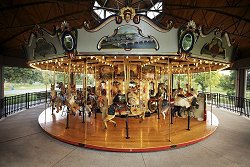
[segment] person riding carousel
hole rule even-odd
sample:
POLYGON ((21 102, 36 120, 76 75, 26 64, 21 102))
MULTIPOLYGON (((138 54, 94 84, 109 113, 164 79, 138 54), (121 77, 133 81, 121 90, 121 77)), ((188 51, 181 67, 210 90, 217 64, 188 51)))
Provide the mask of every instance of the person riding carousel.
POLYGON ((108 112, 112 109, 108 109, 108 100, 106 96, 106 91, 104 88, 101 92, 101 96, 98 98, 98 102, 100 109, 100 110, 102 113, 102 117, 103 125, 104 129, 107 129, 107 122, 112 122, 116 128, 116 124, 117 125, 115 121, 111 120, 115 117, 115 113, 108 112))
POLYGON ((180 103, 180 99, 179 101, 180 98, 185 98, 184 92, 183 88, 178 88, 178 89, 174 98, 175 99, 173 111, 172 109, 172 114, 174 117, 177 111, 178 116, 181 117, 182 117, 181 114, 181 110, 182 104, 178 104, 180 103))

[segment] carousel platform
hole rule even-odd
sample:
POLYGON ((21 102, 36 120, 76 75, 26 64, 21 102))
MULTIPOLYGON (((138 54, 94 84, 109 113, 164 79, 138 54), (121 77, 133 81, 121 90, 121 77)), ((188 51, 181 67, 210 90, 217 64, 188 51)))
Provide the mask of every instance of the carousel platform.
POLYGON ((94 113, 90 117, 86 116, 85 122, 83 124, 83 117, 78 115, 69 115, 68 129, 66 128, 67 122, 67 118, 66 114, 58 113, 54 112, 53 116, 50 108, 48 108, 40 114, 38 121, 40 126, 46 133, 54 138, 67 143, 82 147, 100 150, 120 152, 144 152, 157 151, 187 146, 203 140, 210 136, 215 131, 218 126, 218 121, 217 117, 209 112, 207 114, 207 121, 199 121, 195 118, 191 118, 190 126, 190 130, 187 130, 188 120, 187 118, 173 118, 173 124, 170 124, 169 116, 164 120, 161 114, 158 120, 158 115, 154 114, 149 117, 146 117, 142 122, 136 117, 127 117, 128 129, 126 129, 126 118, 116 117, 113 120, 117 122, 117 126, 115 128, 113 124, 108 122, 108 129, 103 129, 102 125, 101 114, 97 112, 96 119, 94 113))

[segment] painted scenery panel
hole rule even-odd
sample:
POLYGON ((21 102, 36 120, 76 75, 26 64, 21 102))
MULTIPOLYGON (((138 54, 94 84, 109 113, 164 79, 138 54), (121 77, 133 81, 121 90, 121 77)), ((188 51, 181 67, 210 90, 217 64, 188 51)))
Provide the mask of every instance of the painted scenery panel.
POLYGON ((118 78, 124 78, 125 74, 124 76, 124 65, 120 64, 122 65, 117 65, 114 67, 115 77, 118 78))
POLYGON ((100 73, 100 78, 112 78, 113 68, 114 67, 108 66, 100 66, 100 71, 99 69, 100 73))
POLYGON ((139 66, 135 65, 130 65, 130 77, 133 78, 138 78, 139 76, 140 70, 139 66))
POLYGON ((114 34, 111 36, 106 36, 101 39, 98 43, 98 49, 123 49, 127 50, 136 49, 154 49, 158 50, 158 43, 154 37, 152 36, 144 36, 139 28, 131 25, 123 25, 125 26, 121 26, 114 30, 114 34))

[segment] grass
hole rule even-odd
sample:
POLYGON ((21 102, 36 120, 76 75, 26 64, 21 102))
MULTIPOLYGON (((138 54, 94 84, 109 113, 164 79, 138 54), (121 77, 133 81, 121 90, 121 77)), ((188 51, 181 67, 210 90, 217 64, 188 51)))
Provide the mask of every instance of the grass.
POLYGON ((4 91, 10 91, 12 87, 13 88, 15 89, 13 90, 25 90, 40 89, 44 89, 47 87, 43 84, 23 84, 9 83, 5 83, 4 87, 4 91))

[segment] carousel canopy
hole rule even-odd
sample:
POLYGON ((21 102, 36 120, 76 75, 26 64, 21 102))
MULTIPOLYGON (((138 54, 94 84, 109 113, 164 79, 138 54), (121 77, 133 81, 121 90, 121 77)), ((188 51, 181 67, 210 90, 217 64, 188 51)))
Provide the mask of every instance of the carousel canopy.
MULTIPOLYGON (((229 43, 239 48, 239 52, 233 57, 231 61, 247 58, 248 54, 247 52, 250 47, 249 28, 250 15, 248 10, 250 5, 248 1, 243 0, 239 1, 232 0, 214 1, 186 1, 183 3, 182 1, 134 0, 121 0, 73 1, 59 0, 61 1, 35 1, 27 0, 25 1, 1 1, 1 11, 2 16, 0 21, 1 29, 1 36, 0 40, 1 44, 1 54, 3 65, 16 65, 14 59, 19 58, 25 62, 28 60, 27 54, 25 53, 24 44, 30 42, 30 34, 35 34, 39 32, 40 28, 45 29, 49 32, 54 32, 57 26, 61 26, 62 21, 67 21, 71 27, 78 29, 83 27, 85 22, 89 29, 93 29, 104 22, 111 15, 119 15, 120 9, 128 6, 134 9, 136 13, 148 17, 157 25, 165 29, 169 24, 169 20, 173 21, 173 28, 178 28, 192 20, 196 23, 196 25, 202 27, 203 34, 208 34, 218 28, 218 32, 223 34, 227 31, 229 43)), ((136 60, 129 58, 130 62, 141 62, 142 65, 149 65, 158 64, 167 67, 166 61, 173 62, 172 66, 177 70, 188 64, 186 68, 194 66, 198 69, 203 68, 210 68, 212 64, 218 69, 223 68, 228 66, 227 61, 208 61, 205 59, 198 59, 194 57, 188 61, 176 60, 176 55, 169 57, 161 56, 152 54, 153 59, 148 55, 141 55, 141 59, 139 59, 140 55, 136 54, 136 60), (203 65, 199 67, 197 61, 203 65)), ((99 61, 104 55, 106 60, 100 63, 112 65, 120 62, 114 59, 114 55, 110 56, 106 53, 99 56, 95 54, 93 58, 89 54, 86 61, 89 64, 95 61, 99 61)), ((54 63, 58 63, 64 52, 62 48, 56 49, 57 59, 50 59, 52 68, 54 63)), ((126 59, 127 55, 118 54, 117 59, 126 59)), ((74 61, 78 62, 81 56, 85 56, 83 51, 74 61)), ((42 64, 42 61, 32 62, 42 64)), ((85 61, 80 61, 79 66, 85 61)), ((78 63, 73 64, 78 66, 78 63)), ((161 44, 160 49, 163 48, 161 44)), ((51 51, 53 52, 53 47, 51 51)))

